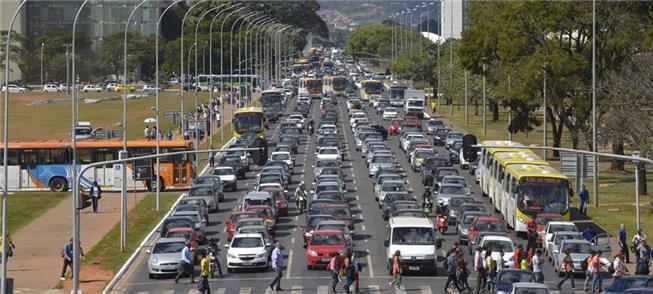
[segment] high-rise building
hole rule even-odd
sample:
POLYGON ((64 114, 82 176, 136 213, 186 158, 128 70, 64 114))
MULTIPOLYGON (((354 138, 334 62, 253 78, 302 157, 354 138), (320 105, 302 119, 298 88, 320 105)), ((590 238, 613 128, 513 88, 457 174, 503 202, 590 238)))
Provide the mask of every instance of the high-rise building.
POLYGON ((459 39, 463 30, 464 19, 465 13, 463 12, 465 5, 463 0, 440 0, 441 8, 441 16, 440 20, 441 24, 441 28, 440 35, 445 38, 450 38, 459 39))
MULTIPOLYGON (((8 30, 9 24, 14 13, 19 6, 21 0, 0 0, 0 29, 3 33, 2 38, 5 38, 4 31, 8 30)), ((23 12, 18 15, 12 28, 13 31, 19 34, 24 34, 24 9, 23 12)), ((20 78, 21 76, 17 64, 10 59, 9 66, 9 80, 12 81, 20 78)), ((2 79, 0 83, 4 83, 5 74, 5 70, 4 66, 0 66, 0 78, 2 79)), ((0 52, 4 52, 5 48, 0 48, 0 52)), ((0 64, 4 65, 4 59, 0 63, 0 64)))

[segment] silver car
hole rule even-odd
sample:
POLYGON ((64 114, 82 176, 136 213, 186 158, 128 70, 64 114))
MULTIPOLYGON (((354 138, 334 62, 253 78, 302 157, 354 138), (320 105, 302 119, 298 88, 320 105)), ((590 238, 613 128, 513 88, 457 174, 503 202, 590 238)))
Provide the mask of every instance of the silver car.
POLYGON ((442 184, 439 188, 435 193, 437 196, 437 201, 438 205, 445 206, 449 205, 449 201, 452 197, 459 196, 467 196, 467 193, 463 185, 458 184, 442 184))
POLYGON ((183 238, 160 238, 155 244, 152 250, 146 251, 150 255, 148 259, 148 271, 150 279, 158 277, 159 275, 172 274, 178 273, 179 269, 179 262, 182 249, 186 246, 186 240, 183 238))
POLYGON ((317 160, 315 165, 314 168, 314 177, 317 178, 323 168, 330 167, 336 167, 340 168, 341 164, 339 160, 325 159, 320 159, 322 160, 317 160))
POLYGON ((566 240, 562 240, 558 248, 559 253, 557 255, 553 255, 554 259, 553 262, 554 271, 555 269, 560 277, 563 272, 559 270, 562 261, 565 255, 565 251, 568 249, 570 251, 570 255, 573 262, 573 266, 572 269, 573 273, 582 273, 586 272, 582 269, 581 262, 586 259, 590 254, 592 250, 591 246, 589 241, 583 240, 578 240, 568 239, 566 240))
POLYGON ((396 192, 408 192, 405 182, 392 180, 393 181, 386 181, 382 183, 378 193, 375 198, 380 202, 383 202, 384 198, 387 193, 396 192))
POLYGON ((202 184, 200 185, 195 185, 191 187, 187 193, 188 197, 203 197, 207 203, 208 207, 211 212, 218 212, 218 206, 219 196, 217 192, 212 184, 202 184))
POLYGON ((387 155, 381 154, 383 155, 377 155, 373 157, 369 165, 369 176, 371 177, 376 173, 378 169, 386 169, 391 170, 395 168, 395 162, 392 156, 391 155, 387 155))

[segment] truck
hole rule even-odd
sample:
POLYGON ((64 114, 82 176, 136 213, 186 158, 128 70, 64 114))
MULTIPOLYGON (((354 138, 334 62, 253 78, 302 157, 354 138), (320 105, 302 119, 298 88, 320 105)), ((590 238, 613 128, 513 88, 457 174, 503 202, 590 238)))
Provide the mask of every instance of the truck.
POLYGON ((420 118, 424 118, 425 93, 423 90, 407 89, 404 93, 404 109, 407 116, 409 115, 416 116, 420 118))

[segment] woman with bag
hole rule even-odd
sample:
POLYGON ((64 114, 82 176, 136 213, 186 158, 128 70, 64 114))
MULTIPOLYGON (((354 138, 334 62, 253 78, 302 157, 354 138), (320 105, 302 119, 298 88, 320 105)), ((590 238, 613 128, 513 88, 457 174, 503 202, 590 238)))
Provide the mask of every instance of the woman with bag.
POLYGON ((622 254, 618 254, 615 258, 613 262, 614 273, 612 275, 615 280, 616 280, 622 277, 629 275, 628 269, 625 266, 622 260, 623 256, 622 254))
POLYGON ((344 274, 346 278, 346 282, 344 286, 344 289, 347 294, 350 294, 350 288, 353 283, 354 283, 355 279, 355 274, 356 270, 353 261, 353 252, 349 251, 346 256, 344 260, 343 265, 344 274))
POLYGON ((393 280, 388 283, 389 286, 395 285, 399 289, 401 285, 401 278, 402 270, 400 256, 401 258, 401 254, 399 250, 396 250, 393 257, 392 272, 393 276, 393 280))
POLYGON ((336 290, 336 287, 340 279, 339 275, 339 271, 340 267, 338 260, 339 256, 339 254, 335 254, 332 258, 327 266, 327 270, 331 273, 332 281, 332 290, 335 294, 336 290))
POLYGON ((571 282, 572 288, 576 288, 575 287, 574 279, 572 274, 573 272, 573 263, 572 259, 570 255, 570 251, 571 250, 567 249, 564 251, 565 255, 560 266, 559 271, 561 271, 564 273, 564 277, 557 285, 557 289, 560 290, 563 283, 567 280, 571 280, 571 282))

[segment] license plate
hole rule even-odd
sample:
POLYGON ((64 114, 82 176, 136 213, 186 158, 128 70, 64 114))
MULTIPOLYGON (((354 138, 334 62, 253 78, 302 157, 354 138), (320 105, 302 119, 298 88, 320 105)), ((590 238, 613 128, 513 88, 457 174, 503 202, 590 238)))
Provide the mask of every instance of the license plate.
POLYGON ((254 263, 251 262, 243 262, 243 266, 250 266, 254 263))
POLYGON ((325 258, 321 260, 323 261, 321 262, 330 262, 331 259, 327 258, 325 258))
POLYGON ((409 266, 408 269, 412 271, 416 271, 420 270, 420 267, 418 266, 409 266))

